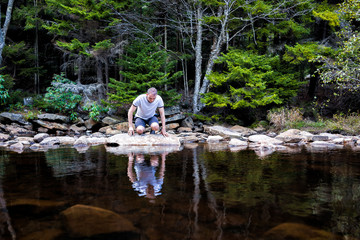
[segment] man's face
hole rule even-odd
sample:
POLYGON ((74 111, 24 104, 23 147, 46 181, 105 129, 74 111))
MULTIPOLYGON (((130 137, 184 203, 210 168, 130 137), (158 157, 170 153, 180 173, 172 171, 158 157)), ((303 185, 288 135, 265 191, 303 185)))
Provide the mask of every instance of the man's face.
POLYGON ((148 102, 152 103, 152 101, 153 103, 156 98, 156 95, 154 94, 146 94, 148 102))

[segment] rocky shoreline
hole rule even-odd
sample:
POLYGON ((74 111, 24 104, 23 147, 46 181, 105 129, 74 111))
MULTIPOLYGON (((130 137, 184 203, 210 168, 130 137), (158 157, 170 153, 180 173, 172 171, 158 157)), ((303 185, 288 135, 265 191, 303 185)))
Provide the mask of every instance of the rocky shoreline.
POLYGON ((3 112, 0 116, 0 146, 4 147, 16 152, 22 152, 26 150, 39 151, 45 151, 50 148, 55 148, 61 146, 72 146, 83 152, 93 145, 104 144, 109 151, 120 154, 139 151, 146 152, 159 152, 163 151, 170 152, 179 150, 184 146, 202 143, 206 144, 210 150, 226 150, 237 151, 247 149, 254 149, 259 156, 265 156, 275 151, 290 152, 298 151, 302 147, 312 150, 337 149, 348 147, 355 149, 360 149, 360 137, 326 133, 315 134, 295 129, 291 129, 281 133, 267 132, 263 129, 252 129, 240 126, 225 127, 216 125, 211 126, 198 122, 194 123, 191 117, 185 117, 182 113, 167 114, 167 130, 170 137, 164 137, 160 134, 150 135, 148 130, 144 135, 127 136, 128 123, 112 117, 106 117, 98 122, 91 119, 85 120, 79 119, 75 122, 70 122, 66 116, 55 114, 40 114, 34 119, 26 121, 22 114, 3 112))

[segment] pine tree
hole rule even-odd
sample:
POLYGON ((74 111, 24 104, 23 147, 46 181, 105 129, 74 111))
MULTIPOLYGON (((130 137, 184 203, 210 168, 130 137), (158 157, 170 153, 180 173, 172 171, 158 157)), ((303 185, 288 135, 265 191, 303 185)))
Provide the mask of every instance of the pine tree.
POLYGON ((140 94, 146 92, 148 88, 153 87, 157 88, 159 94, 164 99, 165 105, 172 105, 179 100, 180 95, 176 93, 176 89, 166 90, 165 85, 169 87, 182 75, 182 72, 174 72, 175 60, 171 60, 169 54, 164 50, 160 48, 158 43, 135 42, 126 48, 126 54, 119 60, 119 64, 124 68, 120 73, 123 77, 124 81, 118 81, 114 79, 110 79, 109 87, 114 90, 109 94, 109 101, 116 106, 122 106, 123 104, 130 103, 140 94))

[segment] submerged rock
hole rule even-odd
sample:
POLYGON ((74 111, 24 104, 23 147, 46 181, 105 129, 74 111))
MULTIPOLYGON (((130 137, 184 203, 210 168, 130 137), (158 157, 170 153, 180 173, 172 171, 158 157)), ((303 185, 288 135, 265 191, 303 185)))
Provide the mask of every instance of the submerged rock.
POLYGON ((102 234, 129 232, 135 233, 138 231, 134 226, 129 220, 114 212, 104 209, 97 207, 85 205, 77 204, 67 209, 61 213, 65 225, 69 231, 72 237, 90 237, 102 234))
POLYGON ((283 223, 271 229, 264 234, 264 240, 285 240, 289 239, 294 240, 328 240, 330 239, 335 240, 339 240, 344 238, 338 236, 326 231, 309 226, 303 224, 295 223, 283 223))

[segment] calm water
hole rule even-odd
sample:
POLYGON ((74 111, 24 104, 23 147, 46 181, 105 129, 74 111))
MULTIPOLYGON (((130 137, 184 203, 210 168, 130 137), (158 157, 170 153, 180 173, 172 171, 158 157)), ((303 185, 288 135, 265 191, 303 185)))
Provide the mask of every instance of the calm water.
POLYGON ((293 153, 274 153, 265 157, 259 157, 252 149, 235 152, 227 151, 210 151, 206 145, 184 147, 181 151, 168 153, 162 152, 135 154, 128 149, 123 154, 107 152, 104 146, 93 147, 83 152, 70 148, 53 149, 46 152, 30 152, 18 153, 1 150, 0 167, 0 239, 71 239, 71 234, 64 225, 64 220, 59 213, 76 204, 90 205, 110 210, 130 220, 138 230, 137 235, 114 234, 101 236, 95 239, 261 239, 264 233, 279 224, 293 222, 315 227, 332 233, 360 238, 360 152, 345 150, 310 152, 304 149, 293 153))

